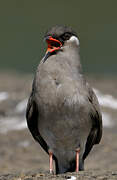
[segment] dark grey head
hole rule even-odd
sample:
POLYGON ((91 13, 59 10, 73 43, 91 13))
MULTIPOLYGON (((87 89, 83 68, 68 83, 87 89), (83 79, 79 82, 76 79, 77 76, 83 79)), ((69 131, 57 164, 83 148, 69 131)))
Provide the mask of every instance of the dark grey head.
POLYGON ((48 45, 48 48, 45 56, 43 60, 44 61, 51 55, 55 54, 59 51, 62 50, 62 46, 63 47, 65 43, 69 43, 69 42, 73 43, 77 45, 79 45, 79 40, 78 40, 76 32, 70 27, 62 26, 55 26, 53 27, 46 32, 45 36, 44 36, 46 41, 48 45))
POLYGON ((77 35, 75 31, 70 27, 64 26, 55 26, 51 28, 46 32, 45 37, 45 38, 49 36, 53 36, 52 37, 58 40, 59 40, 63 45, 65 41, 70 39, 71 36, 76 36, 77 38, 77 35))

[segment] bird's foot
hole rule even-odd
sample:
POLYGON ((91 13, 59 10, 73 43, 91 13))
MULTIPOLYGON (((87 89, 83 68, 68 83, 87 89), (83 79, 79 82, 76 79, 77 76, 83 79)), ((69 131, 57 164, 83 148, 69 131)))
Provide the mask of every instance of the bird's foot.
POLYGON ((49 169, 51 170, 49 171, 51 175, 54 175, 54 173, 53 169, 49 169))

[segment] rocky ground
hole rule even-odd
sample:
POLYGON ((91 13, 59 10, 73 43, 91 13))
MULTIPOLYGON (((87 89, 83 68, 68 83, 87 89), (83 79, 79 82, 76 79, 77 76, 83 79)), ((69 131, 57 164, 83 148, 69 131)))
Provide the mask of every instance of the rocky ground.
MULTIPOLYGON (((103 137, 101 143, 93 148, 93 149, 88 157, 85 162, 85 171, 77 174, 75 173, 70 174, 70 173, 58 176, 53 175, 49 175, 48 170, 49 164, 48 160, 48 156, 42 149, 33 139, 26 127, 25 118, 25 105, 31 89, 32 77, 34 76, 30 75, 5 73, 0 73, 0 180, 24 180, 53 179, 74 179, 76 176, 76 179, 105 179, 117 179, 117 131, 117 113, 116 102, 110 102, 105 103, 105 105, 102 104, 101 108, 104 114, 104 124, 103 137), (116 104, 114 109, 114 103, 116 104), (4 95, 4 97, 1 96, 4 95)), ((116 78, 98 78, 100 77, 92 78, 89 77, 88 80, 92 86, 100 91, 104 96, 109 94, 113 96, 116 101, 117 95, 116 91, 117 87, 117 82, 116 78)))

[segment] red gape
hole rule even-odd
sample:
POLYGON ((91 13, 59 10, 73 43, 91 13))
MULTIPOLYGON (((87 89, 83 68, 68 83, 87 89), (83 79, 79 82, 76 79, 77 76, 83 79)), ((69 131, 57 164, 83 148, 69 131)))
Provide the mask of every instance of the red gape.
POLYGON ((79 157, 80 149, 77 149, 76 152, 76 172, 80 171, 79 170, 79 157))
POLYGON ((53 172, 53 156, 52 152, 49 152, 49 161, 50 173, 51 175, 53 172))
POLYGON ((46 41, 48 45, 47 52, 51 52, 51 53, 55 51, 60 49, 62 45, 62 43, 58 40, 50 36, 49 36, 47 40, 46 41), (54 43, 52 42, 58 43, 59 46, 57 47, 51 44, 54 43))

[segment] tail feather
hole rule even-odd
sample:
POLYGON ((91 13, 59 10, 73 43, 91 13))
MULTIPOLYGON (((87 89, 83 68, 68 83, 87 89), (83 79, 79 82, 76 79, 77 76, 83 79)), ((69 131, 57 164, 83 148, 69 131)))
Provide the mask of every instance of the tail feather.
MULTIPOLYGON (((62 174, 68 172, 75 172, 76 166, 76 162, 77 161, 73 160, 69 162, 65 162, 64 159, 62 161, 58 160, 55 158, 55 164, 56 170, 56 174, 62 174)), ((82 160, 84 159, 80 160, 79 165, 79 171, 83 171, 84 169, 84 160, 82 160)))
POLYGON ((62 174, 68 172, 74 172, 76 167, 76 165, 75 160, 74 160, 70 162, 59 161, 55 160, 56 174, 62 174))

